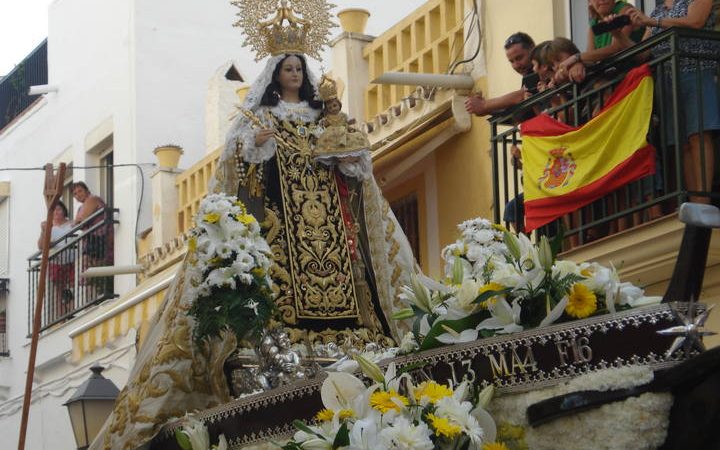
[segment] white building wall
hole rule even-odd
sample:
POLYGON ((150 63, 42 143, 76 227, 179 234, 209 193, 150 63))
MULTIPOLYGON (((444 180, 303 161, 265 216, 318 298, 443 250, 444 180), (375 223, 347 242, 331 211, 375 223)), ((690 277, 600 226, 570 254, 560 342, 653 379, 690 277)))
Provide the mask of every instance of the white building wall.
MULTIPOLYGON (((205 155, 205 109, 207 82, 218 67, 240 53, 241 33, 232 27, 235 10, 228 2, 201 2, 193 0, 56 0, 49 7, 49 83, 59 86, 58 93, 50 93, 0 136, 0 167, 39 167, 64 155, 78 167, 98 164, 97 144, 111 136, 114 164, 146 164, 156 162, 151 150, 157 145, 175 143, 186 149, 180 165, 187 167, 205 155)), ((7 300, 7 325, 11 358, 0 358, 0 436, 11 446, 17 439, 29 349, 27 257, 35 252, 40 222, 46 217, 42 191, 44 173, 40 171, 0 172, 0 181, 11 182, 9 262, 10 293, 7 300)), ((78 364, 70 363, 71 341, 67 334, 113 305, 110 300, 43 334, 40 340, 27 449, 75 448, 66 411, 61 405, 90 374, 87 368, 96 360, 111 366, 107 374, 122 388, 133 360, 131 336, 122 345, 97 351, 78 364)), ((140 189, 140 176, 137 167, 115 167, 114 206, 120 210, 115 238, 115 265, 135 264, 136 221, 140 189)), ((146 185, 137 231, 145 230, 151 224, 150 166, 142 166, 146 185)), ((84 180, 97 193, 100 179, 98 170, 74 169, 74 180, 84 180)), ((116 276, 115 292, 122 295, 135 285, 134 275, 116 276)))

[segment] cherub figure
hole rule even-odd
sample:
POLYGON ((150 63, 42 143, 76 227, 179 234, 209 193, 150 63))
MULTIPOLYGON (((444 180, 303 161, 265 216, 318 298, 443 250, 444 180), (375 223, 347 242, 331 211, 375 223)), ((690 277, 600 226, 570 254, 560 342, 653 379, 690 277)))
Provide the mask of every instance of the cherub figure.
POLYGON ((305 368, 302 365, 300 355, 291 349, 291 343, 288 335, 282 327, 276 327, 266 333, 261 340, 259 347, 260 364, 262 369, 262 374, 268 381, 271 388, 275 388, 293 381, 306 378, 305 368))

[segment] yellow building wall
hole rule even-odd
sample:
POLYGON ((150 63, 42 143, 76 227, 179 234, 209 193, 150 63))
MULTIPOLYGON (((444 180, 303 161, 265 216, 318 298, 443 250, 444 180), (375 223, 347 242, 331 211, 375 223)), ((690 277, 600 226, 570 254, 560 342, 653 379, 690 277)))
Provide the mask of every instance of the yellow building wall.
POLYGON ((489 150, 489 127, 479 118, 475 118, 472 129, 468 132, 455 136, 435 151, 438 206, 438 232, 441 249, 458 238, 457 225, 463 221, 480 216, 492 219, 492 167, 489 150))
POLYGON ((567 34, 565 22, 565 13, 562 2, 555 0, 485 0, 483 4, 485 9, 481 12, 483 25, 483 45, 487 70, 487 90, 483 92, 492 97, 500 95, 519 89, 521 84, 521 77, 512 68, 508 62, 505 54, 504 43, 508 36, 516 32, 521 31, 529 34, 537 43, 567 34))

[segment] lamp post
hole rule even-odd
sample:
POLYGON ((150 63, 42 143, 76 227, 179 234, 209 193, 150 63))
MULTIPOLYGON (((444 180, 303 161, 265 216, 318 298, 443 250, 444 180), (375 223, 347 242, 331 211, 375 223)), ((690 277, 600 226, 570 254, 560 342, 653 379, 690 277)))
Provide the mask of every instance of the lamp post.
POLYGON ((90 368, 92 374, 76 391, 73 395, 63 406, 67 406, 78 450, 86 450, 97 435, 113 408, 115 400, 119 394, 119 390, 112 381, 102 376, 103 367, 97 364, 90 368))

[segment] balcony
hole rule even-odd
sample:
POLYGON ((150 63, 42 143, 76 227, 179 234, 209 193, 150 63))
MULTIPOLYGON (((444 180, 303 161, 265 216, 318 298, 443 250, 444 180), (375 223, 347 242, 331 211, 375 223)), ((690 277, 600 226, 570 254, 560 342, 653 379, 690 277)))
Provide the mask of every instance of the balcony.
MULTIPOLYGON (((47 283, 42 313, 40 331, 45 330, 72 317, 79 312, 103 301, 115 297, 112 277, 83 278, 79 276, 89 267, 113 265, 113 242, 114 224, 119 223, 113 218, 118 209, 106 208, 97 211, 58 240, 52 243, 48 264, 47 283)), ((40 274, 41 252, 37 252, 28 258, 28 333, 32 332, 32 323, 40 274)))
POLYGON ((0 357, 7 357, 10 355, 7 340, 7 333, 5 332, 1 332, 0 335, 0 357))
MULTIPOLYGON (((654 223, 662 217, 674 214, 679 204, 692 198, 716 201, 720 196, 705 174, 712 173, 713 161, 706 161, 701 144, 699 172, 703 181, 697 185, 711 188, 692 190, 688 188, 684 174, 682 146, 673 145, 673 136, 679 136, 684 122, 680 109, 679 72, 680 60, 698 65, 708 57, 681 51, 681 44, 692 38, 720 46, 720 33, 686 29, 670 29, 643 42, 590 69, 587 79, 582 85, 569 84, 536 95, 509 111, 498 114, 490 119, 493 168, 493 193, 495 221, 501 223, 507 203, 522 193, 521 172, 512 164, 511 147, 522 143, 517 118, 536 112, 557 94, 563 94, 566 100, 562 104, 545 110, 548 114, 573 126, 583 125, 601 108, 608 95, 632 67, 638 65, 636 57, 660 46, 669 46, 670 51, 649 60, 656 86, 652 119, 648 140, 657 149, 656 175, 629 184, 615 192, 538 230, 542 234, 554 234, 562 227, 567 238, 564 244, 565 250, 650 222, 654 223)), ((700 87, 698 72, 690 72, 696 86, 700 87)), ((522 221, 516 208, 512 222, 522 221)))
POLYGON ((0 132, 9 125, 38 99, 41 95, 28 95, 29 86, 48 84, 47 40, 45 40, 28 55, 23 61, 16 65, 13 70, 0 80, 0 132))

